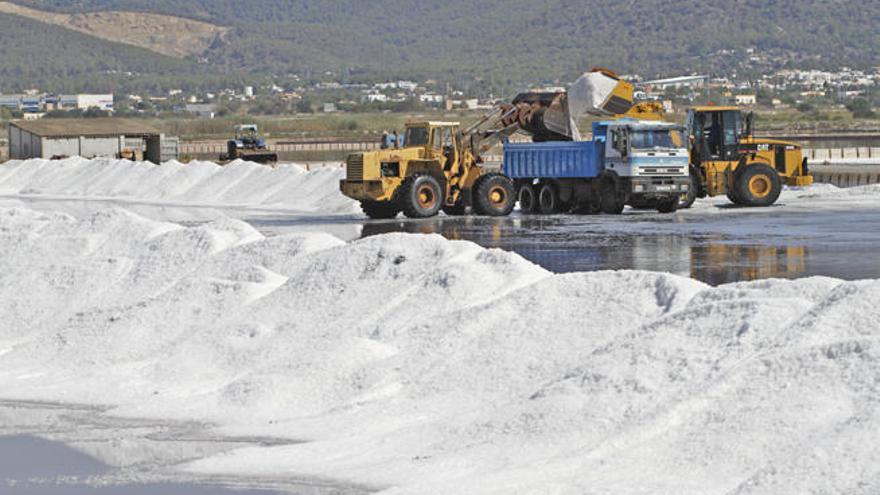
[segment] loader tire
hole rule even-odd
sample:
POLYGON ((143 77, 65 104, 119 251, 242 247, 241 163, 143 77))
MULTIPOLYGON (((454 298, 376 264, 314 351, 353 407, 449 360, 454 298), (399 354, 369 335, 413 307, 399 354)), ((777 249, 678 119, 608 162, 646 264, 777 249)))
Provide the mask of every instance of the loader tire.
POLYGON ((538 206, 537 195, 533 186, 529 184, 530 185, 524 185, 519 189, 518 199, 520 207, 520 211, 524 214, 533 214, 538 212, 538 206))
POLYGON ((674 213, 678 209, 680 200, 678 196, 666 199, 658 200, 656 208, 659 213, 674 213))
POLYGON ((777 172, 766 164, 757 163, 746 166, 738 175, 734 187, 735 197, 742 206, 763 207, 769 206, 776 202, 782 190, 782 184, 777 172))
POLYGON ((689 209, 694 203, 698 196, 701 181, 699 176, 695 169, 691 167, 689 178, 688 190, 687 193, 682 195, 678 205, 678 209, 689 209))
POLYGON ((361 210, 371 219, 388 219, 396 217, 400 210, 399 206, 393 202, 361 201, 361 210))
POLYGON ((398 200, 400 202, 403 213, 410 218, 424 218, 436 216, 440 209, 442 204, 443 198, 439 182, 433 176, 421 174, 417 174, 406 178, 400 188, 398 200))
POLYGON ((509 215, 513 208, 515 203, 514 189, 513 182, 507 177, 499 173, 489 173, 479 178, 474 186, 473 203, 474 212, 479 215, 496 216, 504 216, 509 215))
POLYGON ((735 191, 729 189, 725 194, 729 201, 735 205, 741 205, 740 201, 737 197, 735 191))
POLYGON ((538 195, 538 204, 539 212, 546 215, 551 214, 560 213, 562 209, 561 201, 556 187, 551 184, 543 184, 540 189, 538 195))

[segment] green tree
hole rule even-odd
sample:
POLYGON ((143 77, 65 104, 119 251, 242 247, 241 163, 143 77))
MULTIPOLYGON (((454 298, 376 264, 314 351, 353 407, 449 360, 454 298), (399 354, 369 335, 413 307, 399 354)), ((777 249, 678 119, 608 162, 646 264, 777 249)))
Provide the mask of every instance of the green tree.
POLYGON ((802 102, 797 104, 796 108, 799 112, 807 114, 808 113, 812 113, 816 111, 816 107, 812 104, 807 102, 802 102))
POLYGON ((313 109, 311 101, 306 98, 302 98, 296 102, 295 107, 296 112, 301 113, 312 113, 313 109))
POLYGON ((865 118, 867 119, 874 118, 878 115, 873 110, 869 101, 863 98, 858 98, 846 103, 845 108, 852 113, 854 118, 865 118))

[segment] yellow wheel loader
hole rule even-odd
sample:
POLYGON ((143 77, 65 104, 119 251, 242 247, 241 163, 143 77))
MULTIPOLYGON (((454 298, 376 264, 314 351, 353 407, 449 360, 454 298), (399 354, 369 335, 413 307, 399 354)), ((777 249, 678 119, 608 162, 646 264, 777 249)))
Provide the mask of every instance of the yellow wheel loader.
POLYGON ((492 119, 491 115, 463 131, 458 122, 415 122, 406 124, 403 147, 351 154, 346 161, 346 179, 341 181, 340 188, 343 194, 359 201, 365 214, 373 219, 392 218, 402 211, 409 218, 422 218, 434 216, 441 210, 450 215, 463 215, 470 206, 476 214, 494 216, 508 215, 516 203, 513 182, 503 174, 486 171, 481 165, 480 152, 488 147, 488 138, 511 132, 512 128, 483 133, 477 131, 478 126, 492 119))
POLYGON ((753 114, 744 115, 738 107, 726 107, 707 106, 688 109, 687 125, 693 186, 686 200, 682 201, 681 207, 689 207, 697 197, 725 195, 735 204, 745 206, 768 206, 774 204, 780 195, 783 185, 804 186, 814 183, 801 147, 796 143, 767 139, 755 138, 753 134, 753 114))

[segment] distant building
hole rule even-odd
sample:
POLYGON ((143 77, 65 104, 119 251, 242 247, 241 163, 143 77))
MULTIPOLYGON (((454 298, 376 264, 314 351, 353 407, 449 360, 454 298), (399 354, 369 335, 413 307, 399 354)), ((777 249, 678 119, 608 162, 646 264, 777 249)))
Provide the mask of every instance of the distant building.
POLYGON ((193 103, 185 105, 185 111, 203 118, 213 119, 216 115, 216 105, 207 103, 193 103))
POLYGON ((5 108, 12 110, 17 111, 21 109, 21 101, 24 95, 0 95, 0 107, 5 108))
POLYGON ((734 98, 735 104, 738 105, 752 106, 757 104, 757 98, 756 94, 737 94, 734 98))
POLYGON ((685 76, 647 81, 645 81, 641 84, 654 90, 661 90, 671 88, 675 88, 688 87, 688 88, 705 86, 709 79, 709 75, 697 75, 693 76, 685 76))
POLYGON ((426 103, 441 104, 444 100, 444 96, 439 94, 429 93, 426 93, 419 95, 419 101, 426 103))
POLYGON ((377 94, 367 94, 362 96, 361 98, 363 102, 371 103, 374 102, 388 102, 388 96, 384 94, 379 93, 377 94))
POLYGON ((748 94, 739 94, 725 93, 722 98, 722 103, 728 105, 749 106, 753 106, 757 104, 757 98, 756 94, 752 93, 748 94))
POLYGON ((60 109, 67 110, 75 109, 86 110, 93 108, 110 112, 114 111, 114 94, 77 94, 73 95, 62 95, 57 98, 60 105, 60 109))
MULTIPOLYGON (((157 130, 138 121, 112 118, 95 118, 91 119, 44 119, 36 121, 14 121, 8 125, 9 158, 14 159, 42 158, 47 159, 74 156, 79 156, 87 158, 104 157, 117 157, 128 154, 158 163, 176 158, 177 151, 175 145, 171 150, 164 142, 164 136, 157 130)), ((167 143, 176 143, 174 139, 167 143)))
POLYGON ((337 111, 337 107, 335 103, 324 103, 323 106, 323 112, 326 113, 333 113, 337 111))

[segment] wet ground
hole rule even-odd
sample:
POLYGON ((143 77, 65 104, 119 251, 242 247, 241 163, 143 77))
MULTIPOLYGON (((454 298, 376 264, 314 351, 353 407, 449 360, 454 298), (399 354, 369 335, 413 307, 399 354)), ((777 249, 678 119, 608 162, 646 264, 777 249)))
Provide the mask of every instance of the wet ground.
POLYGON ((361 489, 315 480, 218 478, 189 475, 180 469, 187 462, 239 448, 285 444, 291 441, 268 438, 232 438, 213 435, 206 424, 116 418, 105 414, 105 410, 97 407, 0 400, 0 494, 7 495, 353 495, 367 493, 361 489))
POLYGON ((245 220, 268 236, 299 232, 327 232, 347 241, 390 232, 431 233, 515 252, 552 271, 563 272, 615 269, 635 269, 669 272, 694 278, 714 285, 731 282, 769 278, 793 278, 820 275, 844 279, 880 278, 880 261, 876 252, 880 243, 880 207, 843 202, 819 205, 803 201, 787 205, 782 203, 770 208, 736 208, 723 201, 698 201, 693 209, 665 215, 650 211, 627 210, 620 216, 594 215, 525 216, 518 213, 502 218, 441 216, 430 219, 412 220, 401 216, 393 220, 369 220, 358 214, 336 215, 318 215, 278 210, 181 206, 109 201, 27 199, 0 199, 0 207, 20 205, 46 211, 62 211, 81 217, 109 207, 121 206, 149 218, 188 224, 203 223, 224 214, 245 220))
POLYGON ((821 275, 845 279, 880 278, 880 260, 876 254, 880 242, 880 209, 849 211, 786 211, 780 208, 743 211, 743 215, 662 215, 650 212, 630 211, 620 216, 524 216, 517 214, 502 218, 470 217, 440 217, 424 220, 397 219, 388 221, 374 221, 345 217, 310 217, 251 215, 246 220, 269 235, 304 230, 326 230, 344 235, 348 226, 361 237, 391 232, 432 233, 451 239, 469 240, 484 246, 510 250, 554 272, 632 269, 669 272, 694 278, 715 285, 731 282, 769 278, 792 278, 821 275))

